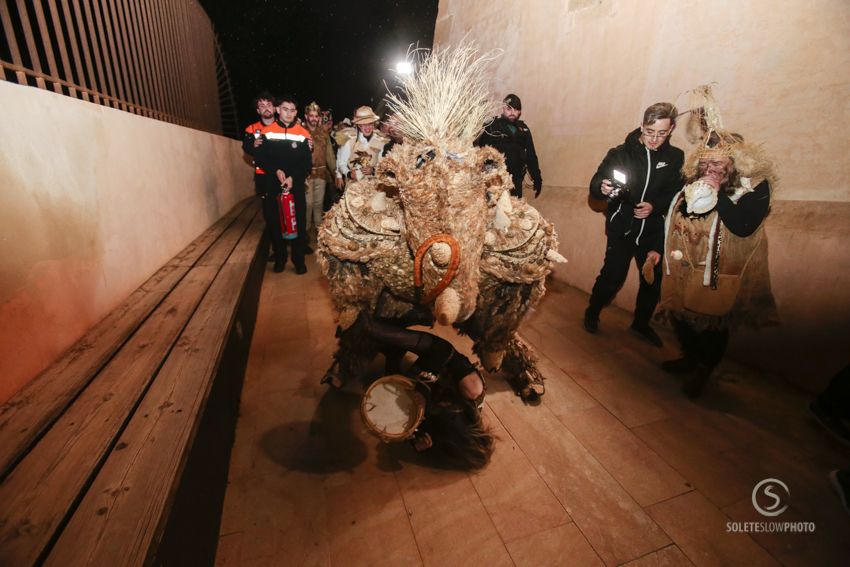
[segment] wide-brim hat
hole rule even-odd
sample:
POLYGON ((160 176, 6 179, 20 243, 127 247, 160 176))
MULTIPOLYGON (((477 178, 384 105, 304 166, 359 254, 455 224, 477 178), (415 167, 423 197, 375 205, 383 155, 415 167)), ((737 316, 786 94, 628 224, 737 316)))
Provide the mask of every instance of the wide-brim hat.
POLYGON ((375 123, 381 118, 375 114, 371 107, 367 106, 360 106, 355 112, 352 123, 356 125, 362 125, 375 123))

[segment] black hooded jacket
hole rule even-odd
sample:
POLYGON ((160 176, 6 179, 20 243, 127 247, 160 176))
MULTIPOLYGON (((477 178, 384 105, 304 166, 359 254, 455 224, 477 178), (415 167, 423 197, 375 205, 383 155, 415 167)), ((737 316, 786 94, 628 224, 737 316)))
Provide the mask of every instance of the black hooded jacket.
POLYGON ((614 180, 613 170, 618 170, 625 174, 628 193, 625 197, 609 201, 606 213, 606 230, 609 238, 629 238, 639 245, 644 244, 661 253, 663 247, 664 231, 664 218, 674 195, 681 190, 683 183, 680 171, 684 161, 684 151, 669 144, 669 136, 657 150, 652 151, 640 142, 641 132, 639 127, 628 134, 623 144, 609 150, 590 183, 590 195, 596 199, 606 199, 601 190, 602 179, 614 180), (652 213, 645 219, 637 219, 633 217, 634 206, 643 201, 651 203, 653 208, 652 213))
POLYGON ((485 129, 475 142, 475 146, 482 146, 489 145, 505 155, 506 168, 516 183, 518 179, 520 185, 527 169, 532 179, 535 190, 541 188, 543 183, 537 155, 530 130, 522 120, 511 122, 506 118, 501 116, 494 118, 492 122, 485 125, 485 129))

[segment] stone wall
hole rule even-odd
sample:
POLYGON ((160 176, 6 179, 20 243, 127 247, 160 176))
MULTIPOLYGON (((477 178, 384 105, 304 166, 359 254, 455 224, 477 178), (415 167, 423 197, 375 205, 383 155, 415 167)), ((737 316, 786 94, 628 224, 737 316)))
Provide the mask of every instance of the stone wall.
POLYGON ((0 81, 0 188, 0 377, 0 403, 6 399, 59 355, 152 274, 240 200, 252 194, 252 169, 244 161, 238 141, 163 122, 157 121, 38 89, 0 81))
MULTIPOLYGON (((727 126, 761 143, 774 158, 780 178, 768 223, 772 282, 783 323, 778 329, 739 333, 733 340, 729 354, 763 366, 812 391, 819 389, 833 372, 850 362, 846 347, 850 326, 850 184, 850 136, 845 132, 850 116, 850 7, 844 0, 753 0, 748 2, 679 0, 542 0, 537 2, 466 0, 441 0, 435 33, 435 45, 456 43, 466 36, 484 48, 505 49, 494 67, 492 90, 498 98, 512 91, 523 99, 523 117, 532 129, 545 183, 542 199, 531 202, 556 224, 568 264, 557 268, 555 277, 589 292, 604 256, 604 218, 587 203, 587 184, 608 148, 622 143, 626 133, 638 125, 645 106, 669 99, 685 110, 689 104, 684 92, 700 84, 712 83, 727 126)), ((633 309, 637 275, 633 272, 615 303, 633 309)), ((673 136, 674 145, 690 150, 680 128, 673 136)))

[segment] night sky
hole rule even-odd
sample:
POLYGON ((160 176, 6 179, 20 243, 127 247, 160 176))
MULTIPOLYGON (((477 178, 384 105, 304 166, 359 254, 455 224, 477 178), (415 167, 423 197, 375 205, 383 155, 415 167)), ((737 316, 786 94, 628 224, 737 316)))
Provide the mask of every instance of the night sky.
POLYGON ((260 90, 267 89, 276 95, 286 93, 294 94, 299 102, 299 115, 307 103, 315 100, 324 108, 332 108, 335 122, 351 115, 356 107, 366 103, 376 108, 386 90, 381 81, 392 82, 395 63, 403 58, 410 44, 431 48, 439 0, 360 0, 356 1, 304 0, 200 0, 218 34, 234 91, 240 121, 243 126, 258 119, 250 101, 260 90))

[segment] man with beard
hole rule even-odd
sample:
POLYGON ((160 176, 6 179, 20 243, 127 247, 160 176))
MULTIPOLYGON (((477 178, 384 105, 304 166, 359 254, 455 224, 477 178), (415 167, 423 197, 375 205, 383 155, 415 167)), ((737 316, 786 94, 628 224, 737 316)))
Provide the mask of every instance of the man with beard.
MULTIPOLYGON (((670 320, 680 341, 683 354, 682 358, 663 362, 662 367, 669 372, 686 374, 683 390, 688 397, 695 398, 702 393, 713 370, 725 353, 731 329, 743 324, 756 328, 776 324, 778 319, 769 279, 766 236, 763 225, 769 210, 771 189, 775 179, 771 163, 757 146, 746 143, 740 135, 722 130, 717 110, 705 113, 699 108, 691 117, 709 115, 708 131, 703 140, 688 159, 683 170, 687 185, 673 200, 667 218, 663 281, 659 317, 670 320)), ((713 102, 706 86, 701 91, 713 102)))
POLYGON ((522 111, 521 101, 517 95, 510 94, 503 100, 503 111, 501 117, 495 117, 489 124, 485 125, 484 131, 474 144, 478 146, 488 145, 496 149, 505 156, 506 167, 512 178, 514 188, 511 192, 512 196, 521 198, 523 191, 523 180, 527 170, 532 179, 536 198, 540 195, 543 183, 536 153, 530 129, 520 118, 522 111))
MULTIPOLYGON (((266 135, 271 132, 277 131, 276 114, 276 109, 273 96, 265 89, 254 98, 254 105, 260 120, 249 125, 245 129, 243 135, 242 148, 244 152, 253 158, 266 139, 266 135)), ((276 215, 265 215, 265 208, 273 203, 267 205, 264 200, 263 206, 266 223, 266 230, 274 251, 278 241, 275 237, 275 233, 271 228, 279 223, 276 215), (269 221, 270 217, 274 220, 269 221)), ((254 174, 255 192, 262 200, 264 196, 263 188, 266 172, 256 164, 254 159, 254 174)), ((269 256, 269 261, 274 260, 276 252, 269 256)))
POLYGON ((316 102, 311 102, 305 109, 306 128, 313 140, 312 157, 312 169, 306 180, 305 195, 307 224, 305 228, 308 238, 308 249, 306 253, 310 253, 309 242, 315 243, 318 228, 322 221, 325 192, 331 180, 331 172, 335 167, 335 159, 329 138, 330 126, 322 122, 322 110, 316 102))
POLYGON ((677 111, 673 104, 664 102, 654 104, 646 109, 641 126, 628 134, 624 143, 610 150, 592 178, 589 189, 591 196, 596 199, 607 199, 606 222, 607 243, 604 263, 593 287, 589 303, 584 315, 584 329, 592 334, 597 332, 601 310, 615 297, 625 281, 633 258, 638 264, 640 284, 630 332, 661 348, 663 343, 649 323, 659 299, 662 270, 658 264, 645 266, 649 252, 659 255, 663 252, 664 217, 672 197, 681 189, 682 183, 679 171, 684 160, 684 153, 670 144, 669 139, 675 127, 677 111))
POLYGON ((266 141, 257 147, 254 155, 256 164, 266 173, 260 177, 261 196, 263 200, 263 213, 271 234, 275 258, 274 272, 283 271, 288 258, 282 223, 283 213, 279 206, 279 198, 282 192, 287 191, 292 192, 295 207, 297 236, 291 240, 292 258, 297 274, 305 274, 307 270, 304 259, 306 244, 306 225, 305 180, 312 167, 311 139, 308 131, 297 123, 297 107, 294 97, 283 97, 278 101, 277 110, 280 118, 265 135, 266 141))

